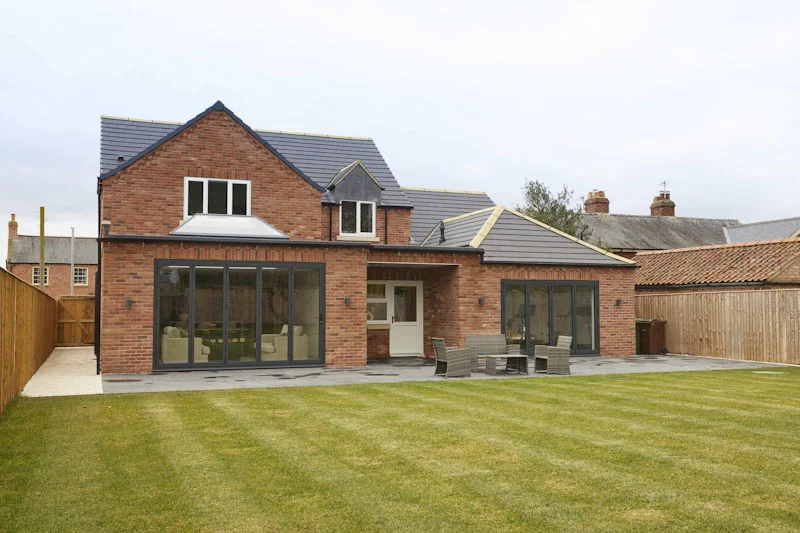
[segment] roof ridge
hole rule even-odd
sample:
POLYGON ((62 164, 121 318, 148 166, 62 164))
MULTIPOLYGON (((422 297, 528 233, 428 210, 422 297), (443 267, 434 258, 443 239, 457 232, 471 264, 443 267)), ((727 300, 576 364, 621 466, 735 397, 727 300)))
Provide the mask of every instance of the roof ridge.
POLYGON ((500 206, 491 206, 493 207, 488 207, 466 213, 445 219, 443 219, 439 222, 451 222, 472 216, 491 210, 495 209, 500 206))
MULTIPOLYGON (((53 235, 45 235, 45 238, 56 238, 71 239, 71 236, 53 235)), ((17 237, 29 237, 39 239, 40 235, 17 234, 17 237)), ((87 239, 96 240, 98 237, 93 237, 75 236, 74 239, 87 239)))
POLYGON ((177 125, 179 126, 185 124, 182 122, 169 121, 157 120, 145 119, 130 117, 122 117, 110 115, 101 115, 101 119, 124 120, 124 121, 137 122, 149 123, 169 125, 177 125))
POLYGON ((685 252, 706 250, 726 248, 730 249, 754 246, 761 246, 771 244, 787 243, 796 242, 800 243, 800 237, 795 237, 791 238, 775 239, 768 240, 754 241, 734 243, 681 248, 662 250, 657 250, 638 252, 637 255, 653 255, 685 252))
POLYGON ((701 220, 708 221, 712 220, 717 221, 738 221, 737 219, 721 218, 688 217, 668 216, 637 215, 633 214, 603 213, 584 213, 581 215, 598 216, 621 217, 654 219, 673 220, 701 220))
POLYGON ((484 191, 459 190, 449 189, 423 188, 421 187, 401 187, 402 190, 406 190, 424 192, 432 192, 449 193, 462 194, 485 195, 488 197, 488 194, 484 191))
POLYGON ((796 217, 790 217, 781 219, 777 219, 757 222, 740 224, 733 226, 728 226, 731 228, 736 228, 766 224, 771 224, 779 222, 783 222, 793 220, 800 220, 800 216, 796 217))
POLYGON ((505 209, 503 205, 497 205, 492 211, 476 234, 468 245, 473 248, 479 248, 494 226, 505 209))

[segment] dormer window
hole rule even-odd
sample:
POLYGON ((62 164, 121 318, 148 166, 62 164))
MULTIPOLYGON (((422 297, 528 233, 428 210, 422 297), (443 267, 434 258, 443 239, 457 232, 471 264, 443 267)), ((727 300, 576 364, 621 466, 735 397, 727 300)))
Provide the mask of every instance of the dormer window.
POLYGON ((250 215, 251 193, 251 182, 244 180, 219 180, 204 178, 185 177, 184 206, 184 219, 198 214, 250 215))
POLYGON ((340 215, 340 235, 352 236, 375 237, 375 202, 355 201, 348 201, 344 200, 341 202, 340 215))

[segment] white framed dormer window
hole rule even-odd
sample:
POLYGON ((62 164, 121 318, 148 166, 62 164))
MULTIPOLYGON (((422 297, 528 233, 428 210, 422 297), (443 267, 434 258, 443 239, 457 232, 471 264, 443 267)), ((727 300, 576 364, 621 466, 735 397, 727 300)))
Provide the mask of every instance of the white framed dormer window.
MULTIPOLYGON (((32 275, 32 284, 36 286, 40 285, 40 267, 34 265, 32 275)), ((44 269, 44 285, 49 285, 49 267, 45 266, 44 269)))
POLYGON ((342 200, 340 210, 340 235, 366 237, 375 237, 375 202, 353 201, 342 200))
POLYGON ((205 178, 185 177, 184 202, 184 219, 198 214, 250 215, 251 207, 251 182, 246 180, 221 180, 205 178))
POLYGON ((73 284, 77 286, 84 286, 88 285, 88 267, 74 267, 73 272, 73 284))
POLYGON ((389 293, 386 282, 373 282, 367 281, 367 324, 389 324, 389 293))

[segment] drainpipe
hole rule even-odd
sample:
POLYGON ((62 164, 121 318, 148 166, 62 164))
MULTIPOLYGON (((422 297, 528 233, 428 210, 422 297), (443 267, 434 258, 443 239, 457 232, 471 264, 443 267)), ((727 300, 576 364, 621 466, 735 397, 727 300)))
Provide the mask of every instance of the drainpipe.
POLYGON ((70 273, 70 296, 74 296, 74 235, 74 227, 71 227, 71 238, 70 245, 71 243, 70 258, 70 266, 71 264, 70 273))
POLYGON ((94 351, 96 359, 96 373, 99 375, 101 371, 100 364, 100 327, 101 305, 101 285, 102 245, 99 238, 102 238, 101 207, 102 183, 98 176, 97 183, 97 190, 98 200, 97 204, 98 220, 98 224, 97 229, 98 233, 97 248, 97 270, 95 276, 95 312, 94 351))

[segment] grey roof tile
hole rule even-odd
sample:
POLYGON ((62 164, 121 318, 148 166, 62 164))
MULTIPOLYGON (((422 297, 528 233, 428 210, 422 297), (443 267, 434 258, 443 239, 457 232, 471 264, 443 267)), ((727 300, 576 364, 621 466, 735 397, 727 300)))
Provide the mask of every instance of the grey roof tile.
POLYGON ((796 236, 800 229, 800 217, 786 219, 758 222, 754 223, 728 226, 726 229, 728 243, 738 243, 781 239, 796 236))
MULTIPOLYGON (((21 235, 11 240, 11 247, 8 262, 13 263, 39 264, 39 237, 21 235)), ((45 264, 70 264, 70 252, 71 248, 70 237, 45 237, 45 264)), ((75 237, 75 265, 90 265, 97 264, 97 238, 75 237)))
POLYGON ((591 234, 585 239, 591 243, 606 248, 617 250, 658 250, 722 244, 726 243, 723 227, 737 225, 739 221, 732 219, 712 219, 681 217, 665 217, 592 213, 583 215, 591 234))
POLYGON ((496 205, 486 193, 481 193, 462 191, 447 191, 427 189, 411 188, 405 187, 403 191, 414 206, 411 216, 411 231, 414 242, 421 243, 432 229, 439 221, 496 205))
MULTIPOLYGON (((350 138, 254 130, 258 135, 282 156, 322 188, 344 167, 359 159, 385 188, 382 195, 382 205, 401 207, 413 207, 399 185, 372 139, 350 138)), ((181 126, 177 124, 141 121, 103 116, 101 120, 101 154, 100 173, 106 174, 144 151, 181 126), (124 161, 116 160, 119 155, 124 156, 124 161)))

